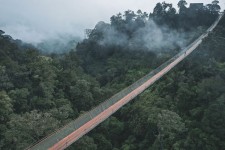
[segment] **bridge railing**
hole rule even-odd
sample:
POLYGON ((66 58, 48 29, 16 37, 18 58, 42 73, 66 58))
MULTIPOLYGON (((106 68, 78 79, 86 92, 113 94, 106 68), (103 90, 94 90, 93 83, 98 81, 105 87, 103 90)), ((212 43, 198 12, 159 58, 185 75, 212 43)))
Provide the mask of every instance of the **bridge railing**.
POLYGON ((187 49, 200 40, 200 39, 197 40, 192 43, 192 44, 176 55, 161 65, 157 68, 146 75, 131 85, 124 89, 107 100, 103 102, 96 107, 85 113, 59 130, 55 132, 51 135, 47 137, 48 141, 46 143, 46 138, 41 141, 38 145, 32 147, 32 149, 36 149, 47 148, 53 145, 59 141, 60 140, 67 136, 72 132, 76 130, 102 112, 117 102, 125 96, 137 88, 159 72, 169 64, 172 62, 186 51, 187 49), (38 146, 41 145, 41 147, 38 146))
POLYGON ((151 78, 158 73, 169 64, 171 63, 180 56, 184 54, 190 48, 201 40, 207 36, 209 31, 214 28, 214 27, 218 22, 220 19, 219 17, 218 20, 203 34, 197 39, 184 49, 176 55, 152 71, 140 79, 135 82, 131 85, 124 89, 105 101, 101 103, 100 104, 89 111, 83 114, 79 117, 65 126, 60 129, 61 130, 56 131, 49 136, 43 139, 36 144, 35 144, 27 149, 30 149, 35 150, 39 150, 46 149, 52 146, 59 141, 67 136, 71 133, 76 130, 102 112, 114 104, 137 88, 143 84, 151 78))

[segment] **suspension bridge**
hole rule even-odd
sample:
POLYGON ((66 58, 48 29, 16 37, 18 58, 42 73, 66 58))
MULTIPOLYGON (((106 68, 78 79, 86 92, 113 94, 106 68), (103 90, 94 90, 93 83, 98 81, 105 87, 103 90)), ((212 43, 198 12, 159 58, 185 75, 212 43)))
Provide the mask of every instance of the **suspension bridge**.
POLYGON ((203 39, 207 37, 210 32, 217 26, 222 17, 223 17, 224 13, 220 13, 219 17, 216 20, 202 35, 176 55, 172 58, 164 63, 160 66, 143 77, 128 87, 113 96, 88 112, 84 113, 79 117, 65 126, 55 132, 29 147, 27 150, 61 150, 66 148, 76 141, 109 117, 119 109, 141 93, 151 85, 163 76, 173 68, 190 54, 202 43, 203 39))

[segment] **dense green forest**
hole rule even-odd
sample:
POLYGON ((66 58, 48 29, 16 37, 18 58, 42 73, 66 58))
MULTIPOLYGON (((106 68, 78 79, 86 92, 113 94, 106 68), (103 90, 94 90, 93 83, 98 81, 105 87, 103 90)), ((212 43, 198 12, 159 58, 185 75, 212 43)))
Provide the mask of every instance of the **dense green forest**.
MULTIPOLYGON (((165 2, 157 4, 152 13, 149 14, 140 10, 136 12, 129 10, 111 17, 111 23, 99 22, 92 31, 88 34, 88 38, 79 43, 73 50, 59 54, 46 54, 31 45, 13 39, 0 30, 0 149, 5 150, 23 149, 54 131, 77 117, 132 83, 172 57, 207 29, 217 17, 220 9, 219 2, 215 0, 210 4, 193 9, 187 6, 186 0, 180 0, 178 4, 178 11, 170 4, 165 2)), ((131 102, 88 134, 72 145, 67 149, 86 150, 138 150, 179 149, 222 150, 225 146, 225 109, 225 17, 214 30, 192 54, 169 73, 131 102)))

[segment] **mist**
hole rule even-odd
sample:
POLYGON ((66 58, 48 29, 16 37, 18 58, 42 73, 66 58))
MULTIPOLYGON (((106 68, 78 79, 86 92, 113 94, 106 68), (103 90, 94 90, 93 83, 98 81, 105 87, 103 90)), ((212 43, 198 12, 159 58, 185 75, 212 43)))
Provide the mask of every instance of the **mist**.
MULTIPOLYGON (((99 41, 98 39, 98 44, 105 47, 117 46, 121 47, 125 47, 129 49, 130 50, 138 50, 142 49, 143 50, 159 52, 173 50, 177 48, 178 49, 179 49, 186 46, 190 42, 193 37, 195 37, 198 32, 202 32, 204 30, 203 28, 195 29, 188 31, 178 30, 174 30, 166 26, 158 26, 154 21, 150 19, 145 24, 145 26, 140 28, 132 34, 132 37, 128 37, 128 35, 119 31, 109 24, 103 22, 99 22, 96 26, 93 32, 96 30, 98 32, 102 33, 102 37, 99 41)), ((128 29, 133 27, 131 26, 127 26, 128 29)))
MULTIPOLYGON (((4 31, 9 35, 16 39, 20 39, 25 42, 30 43, 37 45, 42 42, 61 38, 66 36, 71 37, 76 37, 76 39, 83 39, 85 35, 84 34, 84 29, 93 29, 97 22, 102 21, 109 23, 110 17, 120 12, 122 13, 126 10, 130 9, 136 12, 139 9, 148 13, 151 13, 157 2, 161 2, 164 0, 115 0, 113 1, 105 0, 42 0, 0 0, 0 29, 4 31)), ((177 7, 178 0, 167 0, 168 3, 173 3, 173 7, 177 7)), ((198 2, 211 3, 211 0, 199 0, 198 2)), ((220 4, 224 10, 225 2, 220 1, 220 4)), ((187 0, 188 3, 195 2, 195 0, 187 0)))
MULTIPOLYGON (((131 43, 140 43, 139 46, 140 48, 141 46, 148 50, 153 51, 167 51, 172 50, 177 48, 180 49, 188 45, 193 37, 195 37, 198 32, 202 32, 203 28, 193 29, 189 31, 177 30, 172 29, 167 26, 158 26, 153 20, 149 20, 144 28, 139 29, 135 34, 133 40, 132 38, 131 43)), ((134 48, 138 49, 138 45, 134 48)), ((133 47, 135 44, 130 45, 133 47)))

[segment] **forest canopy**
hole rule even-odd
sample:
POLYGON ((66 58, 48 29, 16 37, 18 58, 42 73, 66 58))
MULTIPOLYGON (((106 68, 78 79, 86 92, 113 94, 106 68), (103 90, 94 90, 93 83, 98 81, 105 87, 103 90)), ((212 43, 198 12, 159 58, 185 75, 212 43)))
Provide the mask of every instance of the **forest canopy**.
MULTIPOLYGON (((0 149, 5 150, 24 149, 97 105, 120 90, 128 86, 175 55, 204 32, 217 18, 220 10, 219 1, 213 0, 211 4, 192 4, 187 8, 187 1, 181 0, 178 3, 178 11, 172 4, 164 2, 157 3, 152 13, 128 10, 123 13, 119 13, 110 17, 110 23, 100 22, 96 24, 95 28, 88 33, 88 37, 79 43, 72 49, 61 54, 45 53, 31 45, 13 39, 0 30, 0 149)), ((132 102, 123 108, 91 132, 67 149, 86 150, 117 150, 194 149, 219 150, 225 148, 225 116, 225 94, 225 18, 222 19, 218 26, 203 42, 198 49, 172 71, 149 88, 132 102)))

